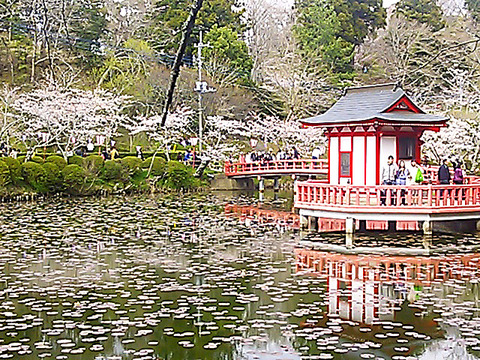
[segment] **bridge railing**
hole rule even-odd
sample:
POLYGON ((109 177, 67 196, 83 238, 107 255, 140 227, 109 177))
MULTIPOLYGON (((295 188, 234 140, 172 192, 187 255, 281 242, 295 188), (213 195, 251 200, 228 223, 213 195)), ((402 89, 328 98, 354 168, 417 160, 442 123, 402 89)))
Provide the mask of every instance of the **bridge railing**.
POLYGON ((411 208, 412 212, 432 211, 432 210, 440 212, 445 211, 451 212, 457 210, 462 212, 466 209, 475 210, 480 210, 480 184, 456 185, 431 185, 397 186, 380 185, 372 186, 338 185, 331 185, 313 181, 297 182, 296 189, 295 206, 300 208, 317 209, 348 208, 362 210, 374 209, 377 213, 381 209, 390 211, 398 211, 403 208, 411 208))
POLYGON ((325 159, 313 160, 315 159, 299 159, 297 160, 277 160, 261 162, 254 162, 250 163, 242 162, 233 163, 227 162, 225 164, 225 174, 228 176, 255 175, 255 174, 262 175, 288 174, 290 173, 294 174, 298 173, 311 174, 326 174, 328 171, 328 161, 325 159))

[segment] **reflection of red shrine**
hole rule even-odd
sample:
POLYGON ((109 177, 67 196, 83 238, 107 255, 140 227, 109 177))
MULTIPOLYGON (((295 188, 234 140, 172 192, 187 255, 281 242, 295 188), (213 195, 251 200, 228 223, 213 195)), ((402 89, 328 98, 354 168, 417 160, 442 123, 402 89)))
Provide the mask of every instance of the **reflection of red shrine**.
MULTIPOLYGON (((291 212, 260 208, 255 206, 245 206, 234 204, 227 204, 225 207, 225 214, 234 214, 244 223, 248 223, 252 221, 256 221, 261 224, 276 224, 293 229, 300 229, 300 216, 291 212)), ((340 219, 318 218, 318 224, 317 231, 322 232, 326 232, 345 231, 345 220, 340 219)), ((388 230, 388 222, 384 221, 366 221, 366 229, 371 230, 388 230)), ((419 230, 417 221, 399 221, 396 225, 398 230, 419 230)))
POLYGON ((424 286, 442 282, 451 279, 469 279, 473 271, 478 271, 480 258, 480 254, 438 257, 400 256, 349 255, 302 249, 296 249, 296 272, 307 271, 311 274, 327 276, 329 314, 339 315, 342 319, 351 320, 369 325, 378 320, 394 320, 399 302, 403 302, 414 294, 413 290, 414 286, 424 286))

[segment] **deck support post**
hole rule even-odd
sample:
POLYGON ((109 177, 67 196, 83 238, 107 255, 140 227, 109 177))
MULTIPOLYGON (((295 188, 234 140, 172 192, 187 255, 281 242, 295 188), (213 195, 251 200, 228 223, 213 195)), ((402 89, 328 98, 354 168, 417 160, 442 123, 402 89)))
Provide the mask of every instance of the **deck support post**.
POLYGON ((387 231, 390 232, 395 232, 396 230, 396 221, 388 221, 388 226, 387 231))
POLYGON ((366 232, 367 230, 366 224, 366 220, 359 220, 359 231, 362 232, 366 232))
POLYGON ((265 179, 261 177, 259 179, 259 201, 262 202, 264 201, 265 191, 265 179))
POLYGON ((351 249, 354 245, 354 239, 355 223, 355 219, 348 217, 345 222, 345 226, 346 232, 345 231, 346 237, 346 247, 351 249))
POLYGON ((423 233, 423 234, 427 236, 431 236, 433 233, 433 222, 429 220, 425 220, 422 225, 423 233))
POLYGON ((272 180, 274 181, 273 185, 274 189, 274 200, 278 200, 278 195, 280 188, 280 182, 278 177, 276 177, 272 180))
POLYGON ((308 219, 308 230, 311 231, 318 231, 318 218, 313 216, 309 216, 308 219))
POLYGON ((306 230, 308 227, 308 222, 309 222, 307 217, 302 215, 300 215, 300 229, 302 230, 306 230))

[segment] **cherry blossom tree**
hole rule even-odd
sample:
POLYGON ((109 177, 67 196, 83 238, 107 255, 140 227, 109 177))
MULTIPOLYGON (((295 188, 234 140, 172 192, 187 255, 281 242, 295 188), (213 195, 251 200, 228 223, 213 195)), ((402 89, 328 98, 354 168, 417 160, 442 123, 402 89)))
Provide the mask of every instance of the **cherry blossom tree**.
POLYGON ((95 140, 96 135, 103 136, 108 140, 117 134, 118 129, 129 123, 128 117, 122 113, 124 109, 128 104, 128 98, 114 95, 105 91, 98 90, 94 91, 49 87, 34 90, 27 93, 20 94, 11 105, 12 116, 18 124, 15 134, 16 139, 23 142, 27 149, 27 158, 31 157, 38 148, 50 146, 55 146, 65 159, 68 153, 95 140))

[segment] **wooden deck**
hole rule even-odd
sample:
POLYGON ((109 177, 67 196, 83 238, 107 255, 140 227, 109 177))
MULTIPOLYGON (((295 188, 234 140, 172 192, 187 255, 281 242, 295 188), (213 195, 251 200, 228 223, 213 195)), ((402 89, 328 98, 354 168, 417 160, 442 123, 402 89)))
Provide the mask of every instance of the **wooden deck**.
POLYGON ((324 159, 317 160, 309 159, 300 159, 298 160, 275 160, 275 161, 247 163, 243 162, 232 163, 226 162, 225 165, 225 176, 233 178, 268 177, 288 176, 295 175, 324 175, 328 174, 328 162, 324 159))
POLYGON ((295 207, 299 209, 301 214, 306 216, 325 217, 344 219, 352 217, 361 220, 416 220, 420 221, 434 219, 439 220, 480 219, 480 185, 476 183, 464 185, 427 185, 403 186, 363 186, 347 185, 343 186, 326 184, 322 182, 312 181, 297 182, 296 186, 295 207))

